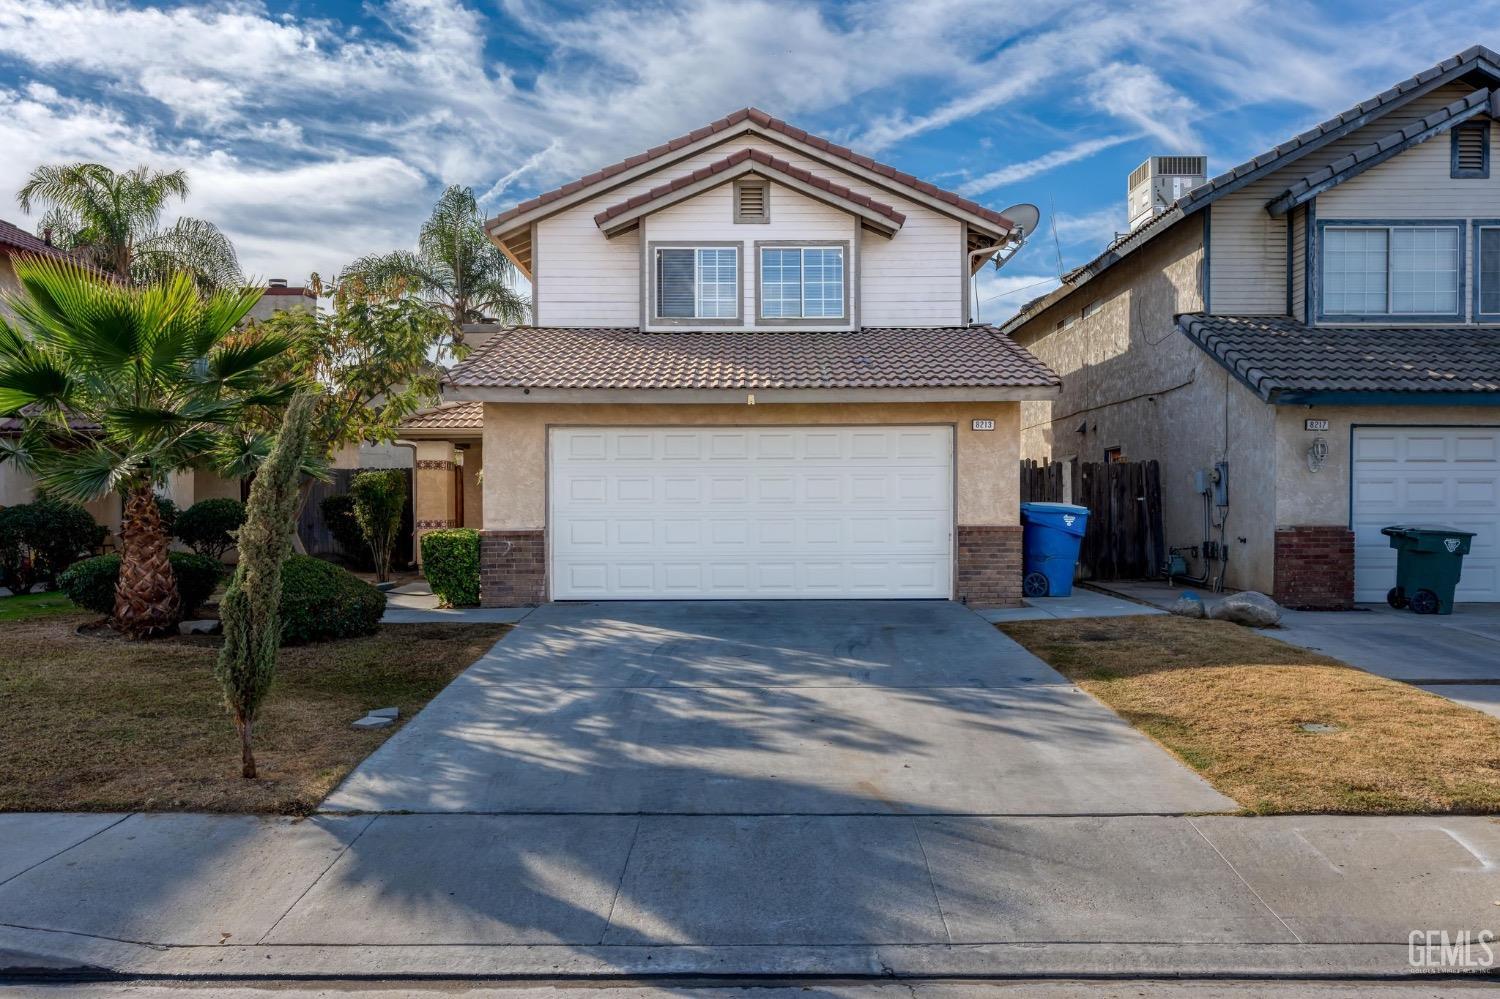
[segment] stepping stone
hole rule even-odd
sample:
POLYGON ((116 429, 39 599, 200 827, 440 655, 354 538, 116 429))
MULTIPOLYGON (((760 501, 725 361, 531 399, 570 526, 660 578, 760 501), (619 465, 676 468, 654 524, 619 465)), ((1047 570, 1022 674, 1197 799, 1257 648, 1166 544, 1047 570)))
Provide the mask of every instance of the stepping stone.
POLYGON ((384 717, 372 715, 368 715, 352 723, 354 728, 365 730, 378 729, 390 726, 394 724, 395 719, 390 717, 384 717))
POLYGON ((180 635, 212 635, 222 633, 222 622, 217 619, 200 619, 198 620, 189 620, 180 622, 178 627, 180 635))
POLYGON ((394 719, 399 717, 399 707, 385 707, 368 712, 368 717, 374 717, 394 719))

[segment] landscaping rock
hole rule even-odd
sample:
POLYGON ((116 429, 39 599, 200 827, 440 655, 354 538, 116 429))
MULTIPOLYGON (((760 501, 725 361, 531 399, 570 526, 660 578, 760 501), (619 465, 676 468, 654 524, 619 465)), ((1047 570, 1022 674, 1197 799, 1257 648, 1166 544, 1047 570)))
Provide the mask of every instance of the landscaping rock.
POLYGON ((222 633, 222 621, 218 619, 200 619, 198 620, 188 620, 180 622, 178 627, 180 635, 214 635, 222 633))
POLYGON ((1208 615, 1215 619, 1229 621, 1246 626, 1262 628, 1276 625, 1281 618, 1282 610, 1276 602, 1264 594, 1254 591, 1244 591, 1224 597, 1208 615))
POLYGON ((1168 607, 1169 613, 1180 616, 1197 619, 1205 618, 1207 614, 1203 602, 1196 594, 1185 593, 1168 607))
POLYGON ((368 717, 375 717, 395 719, 399 717, 399 707, 385 707, 368 712, 368 717))
POLYGON ((365 730, 378 729, 390 726, 394 724, 395 718, 387 716, 378 716, 373 714, 369 714, 353 723, 353 728, 365 730))

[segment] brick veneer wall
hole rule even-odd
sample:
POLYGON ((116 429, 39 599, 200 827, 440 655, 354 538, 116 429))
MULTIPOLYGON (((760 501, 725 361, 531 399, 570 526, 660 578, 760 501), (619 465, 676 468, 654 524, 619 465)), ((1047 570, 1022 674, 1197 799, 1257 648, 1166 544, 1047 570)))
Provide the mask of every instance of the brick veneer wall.
POLYGON ((481 607, 507 607, 543 603, 546 598, 546 555, 544 530, 496 531, 486 530, 480 532, 481 607))
POLYGON ((1308 609, 1347 609, 1352 606, 1354 595, 1354 535, 1351 529, 1340 526, 1290 526, 1275 530, 1273 598, 1285 607, 1308 609))
POLYGON ((1022 559, 1022 529, 1019 525, 1005 526, 961 526, 957 526, 957 598, 972 607, 1008 607, 1021 605, 1022 559))

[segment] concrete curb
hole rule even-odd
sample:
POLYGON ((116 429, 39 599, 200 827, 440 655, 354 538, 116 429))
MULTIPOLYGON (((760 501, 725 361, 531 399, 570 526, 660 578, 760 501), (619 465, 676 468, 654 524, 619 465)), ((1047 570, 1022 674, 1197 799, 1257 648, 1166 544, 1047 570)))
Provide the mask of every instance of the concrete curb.
POLYGON ((1433 978, 1435 973, 1483 976, 1486 970, 1412 968, 1405 944, 1295 944, 993 943, 960 945, 726 946, 625 946, 485 945, 355 946, 284 945, 164 946, 83 937, 50 931, 0 927, 0 977, 37 979, 120 976, 203 980, 241 978, 351 979, 384 978, 608 979, 653 977, 1046 978, 1433 978))

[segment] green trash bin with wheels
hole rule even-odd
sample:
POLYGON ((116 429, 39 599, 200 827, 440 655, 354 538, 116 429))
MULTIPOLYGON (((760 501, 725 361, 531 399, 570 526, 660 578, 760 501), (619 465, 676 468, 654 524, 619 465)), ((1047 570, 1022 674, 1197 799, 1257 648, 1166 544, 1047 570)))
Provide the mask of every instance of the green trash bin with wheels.
POLYGON ((1397 551, 1397 582, 1387 595, 1388 604, 1398 609, 1407 607, 1419 614, 1451 614, 1456 586, 1460 579, 1463 556, 1469 552, 1474 533, 1440 525, 1392 525, 1381 530, 1390 540, 1390 546, 1397 551))

